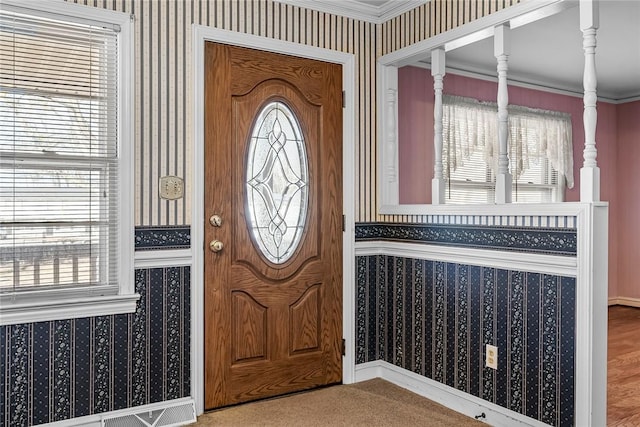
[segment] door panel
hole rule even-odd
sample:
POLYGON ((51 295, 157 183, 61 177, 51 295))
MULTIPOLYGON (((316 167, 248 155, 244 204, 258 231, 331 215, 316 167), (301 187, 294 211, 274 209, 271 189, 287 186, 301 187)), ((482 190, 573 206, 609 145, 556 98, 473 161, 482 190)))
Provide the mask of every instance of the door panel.
POLYGON ((342 376, 341 340, 342 326, 342 140, 341 69, 339 65, 206 42, 205 51, 205 242, 219 240, 224 246, 205 250, 205 409, 213 408, 339 382, 342 376), (219 226, 210 224, 208 219, 213 213, 223 218, 219 226), (264 125, 265 133, 254 131, 264 125))
POLYGON ((233 363, 240 363, 252 360, 265 359, 267 355, 267 339, 266 332, 267 308, 258 302, 245 292, 235 290, 232 294, 232 302, 233 306, 231 316, 233 335, 233 340, 231 344, 234 351, 233 363))
POLYGON ((290 318, 289 322, 292 327, 290 348, 292 354, 309 351, 319 350, 320 337, 319 334, 321 326, 321 308, 322 306, 320 292, 321 284, 315 284, 308 288, 298 301, 294 302, 289 308, 290 318))

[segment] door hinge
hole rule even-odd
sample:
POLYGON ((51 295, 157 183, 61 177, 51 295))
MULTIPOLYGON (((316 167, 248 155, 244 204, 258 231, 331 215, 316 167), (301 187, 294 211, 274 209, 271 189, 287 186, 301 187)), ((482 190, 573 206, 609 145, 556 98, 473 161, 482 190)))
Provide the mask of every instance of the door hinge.
POLYGON ((346 341, 343 337, 341 344, 341 352, 342 356, 345 356, 346 354, 346 341))
POLYGON ((346 230, 346 216, 344 215, 342 215, 342 231, 345 232, 346 230))
POLYGON ((342 107, 345 108, 346 106, 346 92, 344 91, 342 91, 342 107))

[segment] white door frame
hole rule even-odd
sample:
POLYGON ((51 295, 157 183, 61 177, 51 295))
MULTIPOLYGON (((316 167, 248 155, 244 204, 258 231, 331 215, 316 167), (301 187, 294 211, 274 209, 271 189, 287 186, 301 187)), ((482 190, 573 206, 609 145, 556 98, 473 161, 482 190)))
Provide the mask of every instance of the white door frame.
POLYGON ((343 89, 345 93, 345 105, 343 112, 343 207, 345 218, 345 231, 343 235, 343 337, 346 341, 346 354, 343 359, 343 384, 353 383, 355 379, 355 281, 354 271, 355 257, 354 251, 355 193, 355 151, 356 147, 355 108, 355 56, 351 54, 262 37, 208 27, 193 24, 193 35, 192 67, 194 103, 193 108, 193 132, 194 140, 191 181, 192 191, 191 240, 192 261, 191 276, 191 397, 195 400, 197 415, 202 414, 204 409, 204 286, 203 282, 204 256, 204 218, 204 50, 205 40, 334 63, 341 64, 343 72, 343 89))

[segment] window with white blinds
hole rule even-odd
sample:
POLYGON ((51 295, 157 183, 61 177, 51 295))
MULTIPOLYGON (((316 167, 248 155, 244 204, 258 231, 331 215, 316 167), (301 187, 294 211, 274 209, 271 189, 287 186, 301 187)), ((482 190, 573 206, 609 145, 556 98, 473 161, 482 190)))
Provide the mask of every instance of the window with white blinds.
POLYGON ((0 14, 0 291, 4 303, 43 294, 75 296, 103 296, 121 294, 119 261, 121 248, 120 222, 122 214, 120 192, 122 161, 119 113, 120 28, 116 24, 45 12, 35 13, 31 10, 3 5, 0 14))
MULTIPOLYGON (((512 197, 514 202, 527 203, 545 203, 562 201, 565 187, 573 187, 573 166, 571 120, 568 114, 509 105, 509 144, 508 149, 510 172, 513 178, 512 197)), ((445 96, 443 100, 443 162, 446 185, 445 199, 448 204, 495 203, 495 175, 497 170, 498 136, 497 105, 461 97, 445 96)))

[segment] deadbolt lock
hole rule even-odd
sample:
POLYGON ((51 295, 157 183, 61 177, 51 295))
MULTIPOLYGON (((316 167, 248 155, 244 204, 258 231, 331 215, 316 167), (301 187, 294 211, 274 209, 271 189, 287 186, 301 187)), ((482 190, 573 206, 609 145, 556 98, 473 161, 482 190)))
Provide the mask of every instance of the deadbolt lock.
POLYGON ((222 221, 221 216, 213 214, 209 219, 210 224, 215 227, 220 227, 222 223, 222 221))
POLYGON ((222 242, 218 240, 212 240, 209 245, 211 251, 215 253, 219 252, 222 250, 224 246, 222 242))

